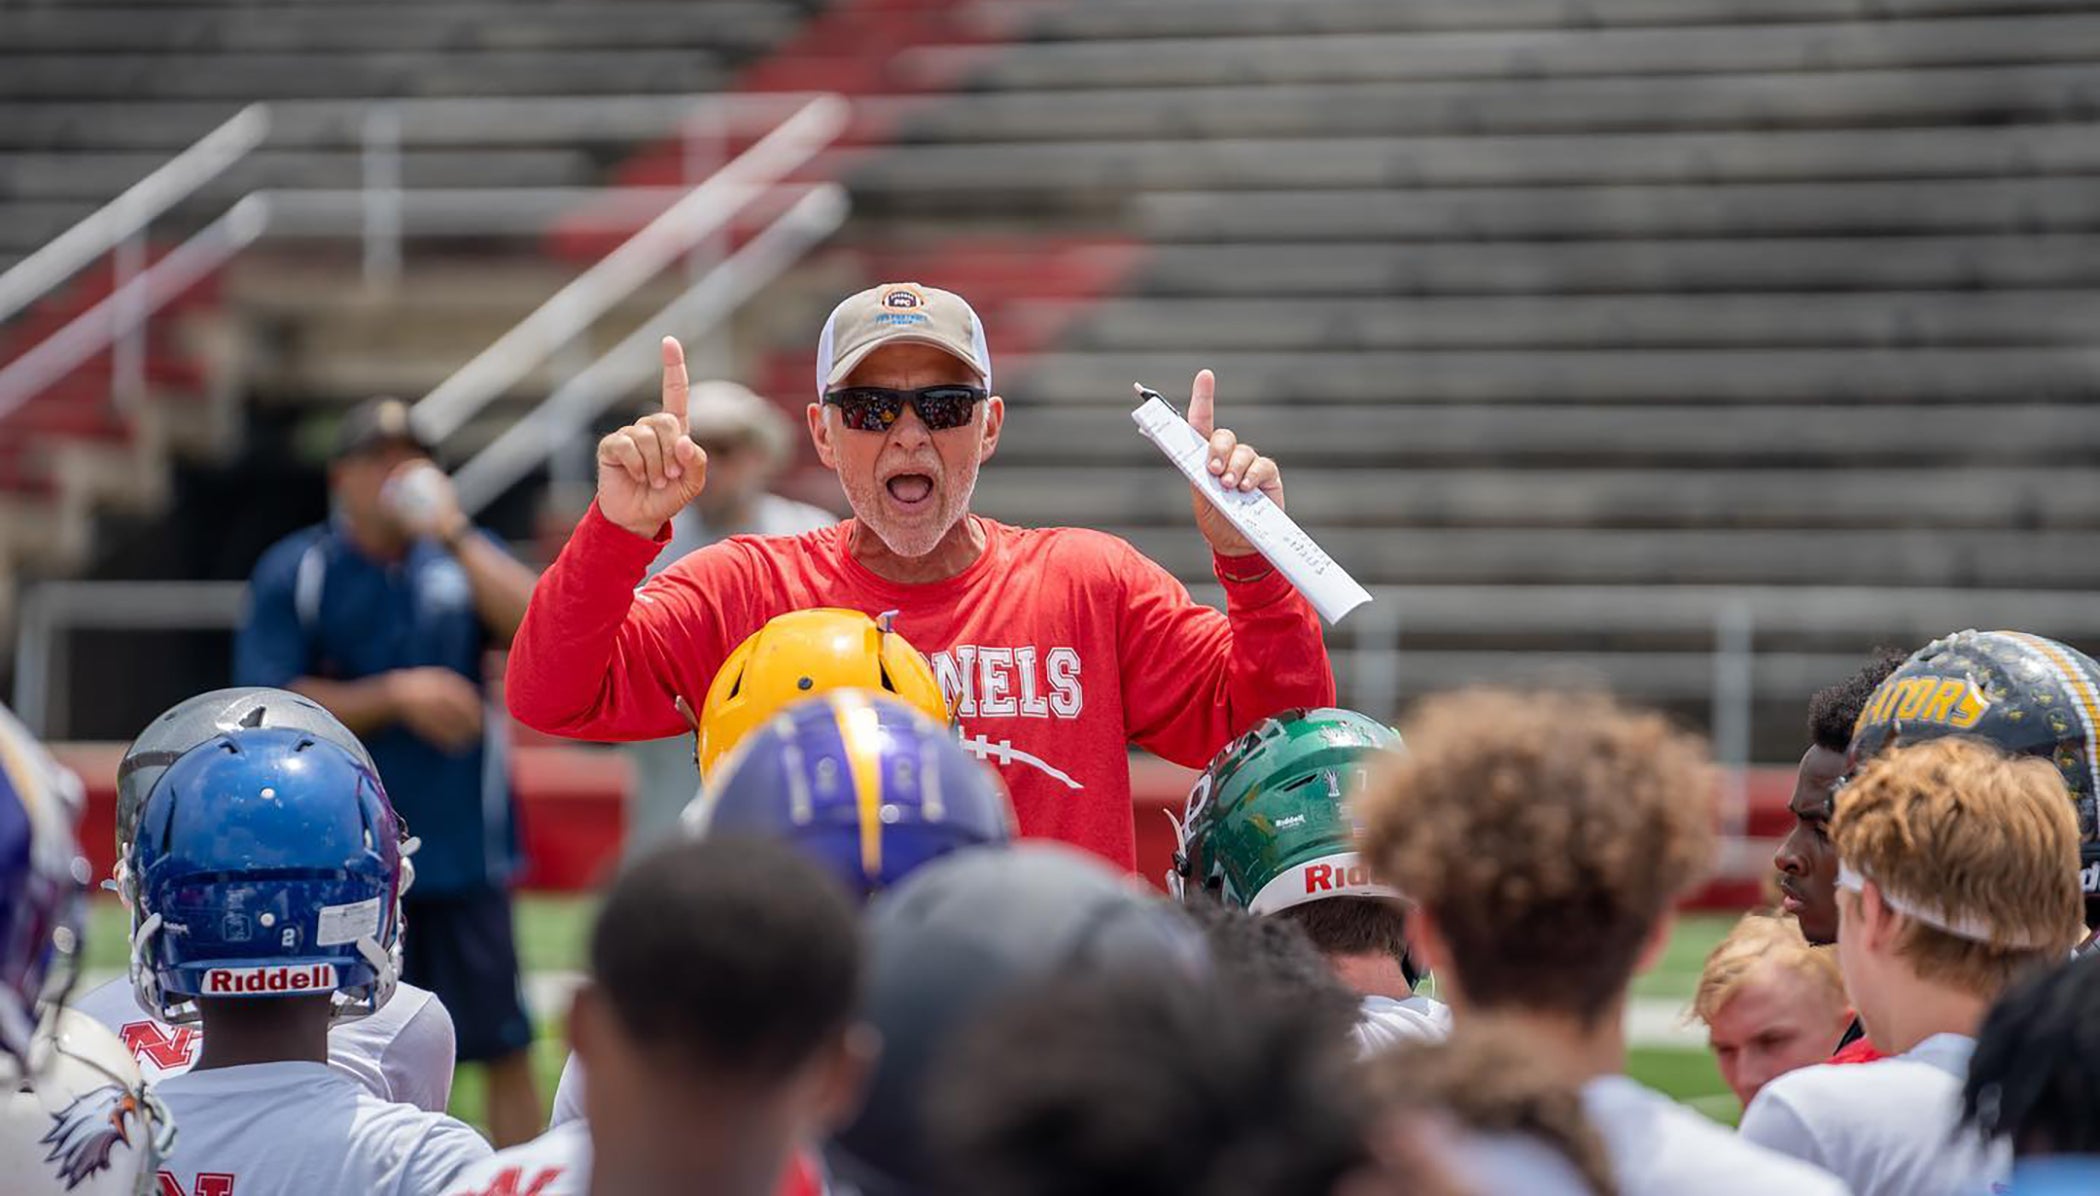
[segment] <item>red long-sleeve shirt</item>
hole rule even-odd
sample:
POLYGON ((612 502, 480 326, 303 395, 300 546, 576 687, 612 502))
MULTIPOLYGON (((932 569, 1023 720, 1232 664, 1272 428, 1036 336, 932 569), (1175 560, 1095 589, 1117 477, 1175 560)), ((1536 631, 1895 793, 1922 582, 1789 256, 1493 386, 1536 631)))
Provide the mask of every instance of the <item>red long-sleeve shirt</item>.
POLYGON ((510 712, 528 726, 559 736, 615 740, 665 737, 688 730, 673 701, 680 695, 697 711, 716 671, 732 649, 776 614, 821 605, 896 615, 895 628, 932 659, 944 691, 956 705, 966 747, 997 766, 1013 798, 1023 835, 1067 840, 1127 869, 1135 866, 1127 745, 1134 742, 1169 760, 1196 768, 1261 717, 1289 707, 1332 705, 1336 689, 1316 613, 1279 572, 1237 582, 1223 576, 1259 563, 1241 560, 1220 567, 1228 612, 1196 604, 1173 577, 1117 537, 1079 528, 1025 529, 979 519, 987 544, 981 557, 953 579, 918 585, 887 582, 850 555, 851 522, 794 537, 737 537, 692 553, 637 588, 661 545, 608 522, 594 504, 536 588, 510 652, 506 690, 510 712))

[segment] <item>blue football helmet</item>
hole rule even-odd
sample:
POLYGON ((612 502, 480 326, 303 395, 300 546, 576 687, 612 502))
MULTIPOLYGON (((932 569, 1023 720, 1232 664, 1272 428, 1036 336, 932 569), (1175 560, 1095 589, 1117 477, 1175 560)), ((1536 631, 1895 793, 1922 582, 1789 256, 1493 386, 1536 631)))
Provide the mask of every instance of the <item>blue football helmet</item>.
POLYGON ((393 993, 400 971, 400 895, 408 887, 401 828, 377 776, 347 749, 304 730, 257 728, 222 733, 184 754, 157 780, 140 811, 126 885, 133 898, 131 976, 142 1007, 169 1024, 197 1021, 196 997, 236 998, 331 994, 339 1021, 364 1016, 382 1007, 393 993))
POLYGON ((6 709, 0 706, 0 1049, 24 1064, 37 1026, 40 1004, 55 1004, 75 975, 83 922, 87 867, 73 831, 81 801, 78 778, 57 763, 6 709))
POLYGON ((927 862, 963 847, 1007 842, 1015 835, 1011 805, 997 776, 960 746, 954 733, 893 696, 841 688, 789 706, 746 736, 682 815, 687 831, 697 835, 749 835, 786 840, 825 866, 862 902, 927 862))

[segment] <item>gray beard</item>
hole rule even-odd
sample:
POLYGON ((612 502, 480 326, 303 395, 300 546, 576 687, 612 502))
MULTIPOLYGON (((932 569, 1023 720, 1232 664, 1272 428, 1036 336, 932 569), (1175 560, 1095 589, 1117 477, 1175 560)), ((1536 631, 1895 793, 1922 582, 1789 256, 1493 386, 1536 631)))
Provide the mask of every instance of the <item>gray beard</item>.
MULTIPOLYGON (((906 559, 918 559, 931 554, 959 521, 968 516, 977 478, 973 470, 960 491, 955 518, 935 529, 929 529, 925 534, 931 538, 923 546, 909 542, 899 542, 895 529, 889 529, 870 517, 870 513, 848 488, 847 498, 859 523, 875 534, 894 555, 906 559)), ((871 494, 866 506, 879 509, 879 495, 871 494)))

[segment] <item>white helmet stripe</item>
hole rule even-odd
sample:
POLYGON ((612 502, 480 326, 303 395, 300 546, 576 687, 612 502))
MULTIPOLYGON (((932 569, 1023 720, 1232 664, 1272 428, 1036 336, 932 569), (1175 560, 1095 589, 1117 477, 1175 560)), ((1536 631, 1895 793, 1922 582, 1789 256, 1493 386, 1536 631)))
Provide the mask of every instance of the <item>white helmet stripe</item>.
POLYGON ((1317 858, 1288 869, 1274 877, 1255 894, 1248 907, 1250 913, 1265 915, 1318 900, 1336 897, 1380 897, 1398 899, 1402 896, 1395 888, 1373 881, 1356 851, 1345 851, 1317 858))

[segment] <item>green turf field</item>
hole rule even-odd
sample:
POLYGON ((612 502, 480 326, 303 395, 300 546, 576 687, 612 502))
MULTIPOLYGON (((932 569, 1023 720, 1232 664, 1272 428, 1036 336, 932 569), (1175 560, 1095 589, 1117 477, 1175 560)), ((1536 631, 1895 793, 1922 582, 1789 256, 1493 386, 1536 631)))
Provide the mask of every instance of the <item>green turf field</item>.
MULTIPOLYGON (((581 967, 593 901, 588 898, 526 896, 519 900, 517 925, 522 963, 529 973, 573 972, 581 967)), ((1635 1043, 1631 1049, 1629 1070, 1634 1077, 1732 1125, 1740 1111, 1703 1049, 1635 1043)), ((1734 919, 1728 916, 1699 915, 1682 918, 1657 968, 1637 980, 1633 995, 1652 1009, 1674 1012, 1688 1003, 1705 955, 1734 919)), ((122 971, 128 930, 123 913, 112 899, 98 899, 94 904, 88 942, 89 970, 98 972, 122 971)), ((565 1053, 558 1013, 544 1015, 534 1050, 535 1070, 540 1079, 542 1102, 550 1101, 565 1053)), ((483 1100, 480 1074, 475 1069, 463 1068, 456 1077, 451 1110, 464 1119, 480 1125, 483 1100)))

